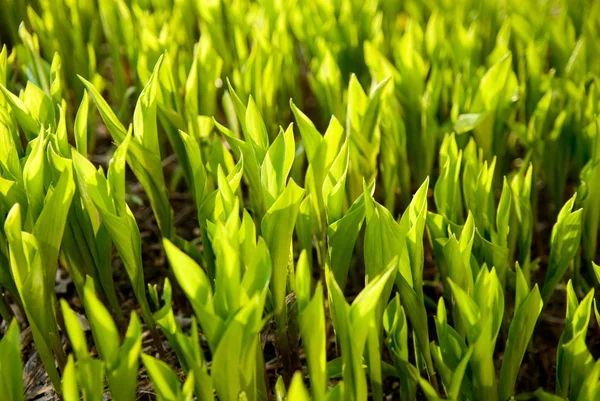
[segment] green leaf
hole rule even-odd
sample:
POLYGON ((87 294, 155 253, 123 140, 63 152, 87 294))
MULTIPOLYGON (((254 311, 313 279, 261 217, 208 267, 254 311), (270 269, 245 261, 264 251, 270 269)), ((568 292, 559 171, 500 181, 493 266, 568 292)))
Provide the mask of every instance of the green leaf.
MULTIPOLYGON (((458 306, 460 313, 461 320, 466 326, 467 331, 473 330, 476 326, 479 320, 480 310, 474 300, 461 288, 450 279, 447 280, 454 297, 455 302, 458 306)), ((474 339, 477 333, 475 331, 474 339)))
POLYGON ((23 170, 23 180, 29 206, 27 210, 28 216, 27 220, 32 221, 36 221, 42 210, 44 201, 44 172, 47 161, 45 152, 46 146, 44 131, 42 130, 36 140, 30 142, 31 146, 31 152, 25 163, 23 170))
POLYGON ((543 306, 540 294, 537 285, 533 289, 515 310, 515 315, 510 325, 506 348, 503 359, 498 388, 499 390, 498 398, 501 400, 508 400, 513 394, 520 366, 530 340, 538 318, 543 306))
POLYGON ((519 250, 519 261, 526 270, 529 263, 531 249, 531 245, 533 237, 533 217, 530 197, 533 177, 533 166, 529 165, 527 169, 514 176, 510 184, 513 197, 512 206, 514 210, 514 217, 516 221, 515 228, 509 235, 513 238, 508 240, 510 241, 511 255, 514 253, 515 242, 518 242, 519 250))
POLYGON ((97 106, 102 118, 106 125, 108 130, 115 141, 119 144, 123 142, 127 134, 127 131, 123 125, 118 119, 108 104, 97 90, 92 83, 79 75, 79 78, 87 89, 97 106))
POLYGON ((416 340, 418 348, 425 360, 430 377, 435 374, 429 346, 429 337, 427 321, 424 317, 428 315, 424 303, 419 297, 413 288, 411 288, 403 275, 399 274, 396 277, 396 281, 406 313, 411 323, 416 334, 416 340))
MULTIPOLYGON (((180 130, 179 135, 181 138, 184 145, 191 172, 191 175, 193 179, 191 183, 191 193, 195 201, 197 209, 199 210, 202 203, 205 200, 206 196, 208 180, 206 170, 204 165, 200 147, 196 139, 180 130)), ((200 224, 205 223, 201 219, 200 224)))
POLYGON ((331 306, 331 311, 337 338, 341 350, 343 361, 343 377, 346 389, 354 394, 355 399, 367 399, 367 383, 362 364, 362 358, 370 326, 374 313, 384 289, 388 286, 397 269, 397 258, 395 258, 383 273, 373 278, 354 300, 351 307, 347 303, 341 289, 335 280, 331 271, 326 272, 327 285, 331 306))
POLYGON ((361 344, 361 340, 364 335, 366 340, 366 331, 365 322, 369 319, 369 315, 373 312, 385 288, 394 277, 397 267, 397 260, 393 259, 381 274, 373 278, 354 300, 350 308, 350 320, 355 330, 358 329, 355 340, 357 344, 361 344))
POLYGON ((491 116, 487 113, 471 113, 469 114, 462 114, 459 116, 454 128, 457 134, 462 134, 471 131, 476 128, 488 119, 491 116))
POLYGON ((244 136, 247 136, 247 125, 246 121, 247 109, 246 107, 233 88, 230 82, 229 78, 227 78, 228 91, 231 96, 234 108, 242 129, 244 136))
POLYGON ((396 198, 399 194, 402 205, 407 205, 410 201, 411 190, 410 187, 410 167, 408 163, 407 146, 407 136, 405 123, 398 113, 400 106, 395 97, 390 95, 383 97, 380 123, 381 135, 379 166, 385 197, 384 205, 390 210, 395 210, 396 198))
POLYGON ((167 239, 165 237, 163 244, 169 262, 177 280, 192 305, 194 312, 198 318, 211 347, 217 344, 219 340, 218 336, 221 332, 223 323, 221 319, 215 314, 212 302, 213 297, 212 288, 206 274, 194 260, 180 250, 167 239))
POLYGON ((151 379, 154 390, 159 401, 191 401, 193 394, 190 385, 193 385, 193 373, 189 374, 183 389, 177 376, 166 363, 142 353, 142 360, 151 379))
POLYGON ((292 179, 286 187, 282 194, 278 197, 262 219, 261 226, 262 235, 269 249, 272 261, 273 271, 273 276, 271 282, 271 286, 274 299, 276 315, 282 314, 285 306, 286 285, 286 281, 288 273, 288 266, 292 236, 298 213, 300 204, 304 195, 304 189, 300 188, 292 179))
POLYGON ((97 345, 100 358, 110 364, 117 359, 119 345, 119 332, 109 312, 96 296, 93 280, 87 276, 84 292, 84 304, 96 345, 97 345))
POLYGON ((471 360, 473 354, 474 348, 469 348, 457 366, 452 375, 451 384, 448 390, 448 395, 450 399, 459 399, 460 395, 461 388, 469 364, 471 360))
MULTIPOLYGON (((357 198, 345 215, 339 220, 329 225, 327 233, 329 266, 339 286, 343 289, 345 288, 355 245, 365 217, 364 194, 357 198)), ((371 194, 374 189, 374 181, 369 190, 371 194)))
MULTIPOLYGON (((365 197, 365 205, 367 225, 365 236, 364 254, 365 264, 365 278, 366 282, 382 273, 387 267, 392 259, 403 257, 405 245, 405 233, 388 210, 374 200, 370 194, 365 197)), ((408 282, 412 283, 412 273, 409 265, 400 267, 400 273, 407 278, 408 282)), ((365 184, 364 189, 364 194, 369 192, 365 184)))
POLYGON ((346 193, 345 188, 349 162, 349 152, 348 141, 343 144, 338 156, 332 164, 330 169, 327 173, 323 186, 322 191, 326 209, 328 225, 337 221, 342 217, 344 200, 346 193))
MULTIPOLYGON (((308 117, 298 110, 294 104, 290 103, 298 125, 309 164, 305 178, 306 187, 311 199, 313 220, 315 226, 313 230, 320 243, 325 237, 328 222, 326 212, 326 206, 329 202, 324 195, 325 181, 333 163, 339 155, 343 140, 343 128, 336 118, 332 117, 324 136, 320 135, 308 117)), ((341 158, 339 162, 334 182, 339 184, 336 191, 335 201, 330 206, 336 205, 331 211, 339 210, 339 204, 345 184, 341 183, 342 173, 345 169, 344 164, 345 160, 341 158)), ((323 264, 324 255, 320 254, 320 263, 323 264)), ((329 219, 329 223, 334 222, 333 217, 329 219)))
POLYGON ((11 107, 12 112, 14 113, 17 120, 27 135, 26 136, 28 140, 32 140, 43 128, 42 124, 32 116, 30 111, 24 102, 8 90, 4 85, 0 83, 0 92, 2 92, 6 100, 11 107))
POLYGON ((141 239, 139 229, 132 213, 125 201, 125 184, 124 180, 125 168, 125 156, 129 144, 135 143, 129 134, 117 151, 110 165, 108 181, 100 171, 96 171, 91 163, 77 152, 72 152, 73 161, 80 185, 79 191, 84 194, 88 194, 96 207, 108 232, 120 255, 146 322, 150 328, 154 329, 154 323, 146 295, 141 256, 141 239))
POLYGON ((279 134, 268 150, 262 163, 260 172, 262 185, 265 191, 267 209, 271 207, 274 202, 285 189, 286 182, 293 163, 295 152, 295 144, 293 134, 293 127, 291 124, 286 131, 281 130, 279 134))
POLYGON ((118 352, 117 358, 107 364, 107 376, 108 386, 113 398, 125 401, 134 401, 137 396, 137 380, 139 372, 139 360, 142 348, 142 329, 140 321, 134 310, 131 315, 130 322, 122 344, 118 352))
POLYGON ((550 257, 548 268, 542 289, 542 299, 545 305, 548 301, 557 284, 562 278, 575 256, 579 247, 581 235, 582 213, 582 208, 573 212, 576 194, 568 201, 567 201, 559 213, 557 221, 552 230, 550 257))
POLYGON ((403 399, 411 399, 416 397, 416 384, 411 378, 406 366, 409 362, 408 329, 404 308, 400 304, 400 297, 398 293, 396 295, 388 305, 383 316, 383 327, 388 335, 385 342, 394 362, 395 367, 398 375, 401 379, 400 386, 400 394, 403 399))
POLYGON ((316 128, 311 120, 301 111, 297 108, 290 98, 290 107, 295 117, 303 142, 309 162, 312 164, 316 157, 323 138, 316 128))
POLYGON ((250 96, 245 114, 246 130, 245 132, 247 136, 246 139, 250 142, 257 153, 257 160, 261 163, 269 145, 269 140, 265 124, 253 98, 250 96))
POLYGON ((311 384, 312 395, 315 400, 323 400, 327 389, 326 362, 326 328, 325 313, 323 305, 323 289, 320 281, 317 285, 314 293, 311 297, 312 288, 310 267, 307 260, 307 256, 306 252, 302 252, 298 261, 296 269, 296 292, 298 300, 299 323, 302 340, 307 361, 309 377, 311 384))
POLYGON ((284 383, 283 378, 283 376, 279 376, 275 385, 274 393, 275 399, 275 401, 283 401, 286 399, 287 395, 287 390, 284 383))
POLYGON ((447 241, 443 247, 443 252, 444 260, 447 265, 447 277, 466 291, 471 292, 474 287, 474 283, 473 279, 474 275, 471 268, 471 256, 472 248, 475 236, 475 229, 473 216, 470 212, 461 233, 459 241, 453 234, 447 241))
POLYGON ((585 340, 591 316, 591 308, 594 295, 594 289, 589 292, 579 305, 574 289, 570 280, 567 287, 568 308, 567 306, 567 317, 564 329, 557 348, 556 387, 556 394, 569 399, 577 399, 578 395, 594 361, 592 356, 585 343, 585 340))
MULTIPOLYGON (((294 375, 288 392, 287 401, 308 401, 311 399, 304 385, 304 384, 301 372, 297 371, 294 375)), ((315 392, 315 390, 312 391, 315 392)))
POLYGON ((244 175, 247 181, 253 195, 250 200, 252 205, 253 210, 258 216, 262 216, 265 212, 265 201, 263 193, 259 171, 260 171, 260 163, 256 153, 252 146, 248 143, 237 138, 234 133, 227 128, 215 121, 215 125, 219 131, 223 134, 234 152, 241 160, 242 156, 244 160, 244 175))
POLYGON ((103 401, 104 379, 104 365, 102 361, 90 358, 76 361, 77 379, 80 385, 83 399, 91 401, 103 401))
POLYGON ((24 400, 24 395, 22 375, 23 366, 20 353, 20 340, 19 325, 16 319, 12 319, 8 329, 0 341, 0 355, 3 355, 0 359, 0 371, 3 375, 0 375, 0 393, 8 399, 17 401, 24 400))
POLYGON ((267 396, 264 384, 264 362, 260 349, 259 334, 263 325, 262 314, 266 293, 266 291, 251 298, 228 324, 213 355, 211 374, 215 388, 220 399, 228 400, 235 399, 241 392, 245 392, 249 399, 266 400, 267 396))
POLYGON ((508 237, 510 230, 510 212, 512 200, 512 192, 505 177, 504 179, 502 193, 499 202, 496 217, 496 222, 497 236, 496 241, 492 240, 492 242, 496 242, 498 245, 506 247, 508 244, 508 237))
MULTIPOLYGON (((35 235, 22 231, 22 224, 20 206, 17 202, 11 209, 6 219, 4 229, 9 243, 11 271, 32 331, 37 350, 51 380, 56 387, 60 387, 60 381, 54 358, 55 356, 61 365, 66 364, 66 359, 60 340, 54 307, 56 300, 55 295, 52 290, 54 286, 54 276, 49 275, 42 260, 50 260, 54 251, 58 255, 58 249, 54 249, 47 241, 52 242, 58 240, 55 238, 49 239, 50 234, 46 232, 40 237, 45 240, 43 249, 35 235)), ((60 215, 62 211, 61 206, 56 206, 59 214, 58 221, 52 221, 51 227, 55 224, 56 229, 62 235, 61 219, 60 215)), ((54 202, 61 196, 68 196, 68 194, 50 191, 48 197, 54 202)), ((49 219, 50 209, 44 209, 45 219, 49 219)), ((64 172, 62 178, 64 184, 66 176, 64 172)), ((56 258, 51 266, 56 267, 56 258)))
POLYGON ((63 373, 62 382, 62 396, 65 401, 80 401, 80 396, 77 381, 77 373, 73 356, 69 355, 67 363, 63 373))
POLYGON ((84 331, 77 315, 71 308, 65 299, 61 299, 60 302, 64 321, 67 332, 73 350, 79 361, 89 357, 88 349, 84 331))
POLYGON ((440 162, 441 172, 434 189, 434 198, 438 213, 445 216, 451 221, 457 223, 461 223, 462 217, 459 179, 460 175, 462 158, 462 151, 458 151, 454 135, 446 136, 440 148, 440 162))
POLYGON ((142 91, 140 95, 134 111, 133 122, 133 127, 136 138, 145 148, 156 155, 160 155, 160 147, 156 121, 157 115, 157 106, 156 101, 158 81, 157 81, 162 63, 163 57, 161 56, 155 65, 154 70, 148 82, 142 91))
POLYGON ((307 258, 310 267, 312 265, 313 232, 312 227, 311 198, 308 194, 301 203, 299 208, 299 212, 296 223, 296 233, 300 250, 308 253, 311 257, 307 258))
POLYGON ((512 54, 508 53, 490 68, 482 78, 480 84, 478 94, 483 102, 485 110, 494 110, 501 106, 505 106, 499 103, 514 94, 505 91, 507 91, 510 80, 510 75, 515 73, 511 69, 512 63, 512 54))
POLYGON ((48 288, 53 288, 57 263, 64 230, 69 211, 75 190, 72 167, 69 162, 65 171, 61 173, 59 180, 54 189, 47 194, 43 208, 33 228, 33 234, 39 243, 43 266, 49 269, 46 273, 48 288))
POLYGON ((67 106, 66 101, 63 100, 60 106, 58 106, 59 112, 59 119, 55 134, 53 138, 56 148, 58 152, 61 156, 68 157, 70 153, 70 149, 68 140, 68 136, 66 124, 67 117, 66 116, 66 112, 67 106))
POLYGON ((351 74, 348 92, 348 107, 346 123, 346 129, 350 142, 350 157, 352 161, 349 175, 349 191, 351 200, 356 199, 360 194, 361 181, 365 179, 369 181, 373 179, 377 169, 377 160, 380 144, 380 137, 378 125, 380 102, 385 86, 389 81, 389 77, 377 84, 368 98, 364 92, 356 76, 351 74))
POLYGON ((598 381, 600 377, 600 361, 595 361, 595 362, 591 371, 587 371, 586 377, 585 377, 582 388, 579 390, 578 401, 582 401, 591 399, 595 399, 600 393, 600 386, 598 385, 598 381))
MULTIPOLYGON (((159 152, 154 151, 146 146, 154 146, 156 139, 143 139, 140 133, 136 132, 136 137, 130 142, 127 157, 128 163, 147 194, 161 233, 169 239, 173 233, 173 213, 168 198, 159 152)), ((80 77, 94 101, 109 132, 117 144, 121 145, 127 137, 127 132, 108 104, 97 91, 91 83, 80 77)), ((150 125, 156 124, 153 118, 152 123, 148 120, 145 124, 150 125)), ((150 132, 146 138, 154 138, 150 132)), ((155 106, 149 105, 150 110, 155 106)))

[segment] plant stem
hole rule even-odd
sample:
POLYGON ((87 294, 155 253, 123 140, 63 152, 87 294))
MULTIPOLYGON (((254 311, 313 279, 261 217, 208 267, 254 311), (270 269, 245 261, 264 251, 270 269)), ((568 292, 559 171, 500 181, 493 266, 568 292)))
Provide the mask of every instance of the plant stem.
POLYGON ((290 341, 290 355, 291 373, 301 367, 298 345, 299 341, 298 314, 298 307, 297 300, 295 296, 295 275, 292 244, 290 244, 290 258, 288 266, 288 285, 290 294, 294 294, 286 304, 290 305, 289 309, 286 307, 289 312, 288 321, 288 338, 290 341))
MULTIPOLYGON (((52 345, 59 368, 60 371, 63 372, 67 362, 67 357, 62 346, 61 338, 58 330, 50 333, 52 345)), ((56 328, 61 330, 64 333, 66 333, 66 328, 63 317, 61 308, 55 306, 56 316, 56 328)), ((54 305, 59 305, 56 297, 53 298, 54 305)))
POLYGON ((164 348, 158 332, 156 328, 157 327, 150 327, 149 330, 153 340, 153 342, 159 353, 162 359, 166 361, 167 360, 167 355, 164 348))
POLYGON ((284 383, 289 386, 291 375, 291 365, 289 344, 286 327, 287 327, 287 317, 285 311, 285 304, 283 309, 276 311, 275 317, 277 338, 277 347, 281 361, 283 365, 283 375, 284 383))

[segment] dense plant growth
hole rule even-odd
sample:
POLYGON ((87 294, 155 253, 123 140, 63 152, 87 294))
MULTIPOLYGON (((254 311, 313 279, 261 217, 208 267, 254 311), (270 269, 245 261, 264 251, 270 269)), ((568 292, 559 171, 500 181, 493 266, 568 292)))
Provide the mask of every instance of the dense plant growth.
POLYGON ((600 2, 594 0, 456 1, 385 0, 289 1, 263 0, 3 0, 0 5, 0 317, 0 398, 14 401, 55 396, 67 401, 112 399, 219 400, 355 401, 393 399, 508 400, 512 398, 579 401, 600 399, 599 311, 593 294, 600 278, 598 243, 600 214, 600 2))

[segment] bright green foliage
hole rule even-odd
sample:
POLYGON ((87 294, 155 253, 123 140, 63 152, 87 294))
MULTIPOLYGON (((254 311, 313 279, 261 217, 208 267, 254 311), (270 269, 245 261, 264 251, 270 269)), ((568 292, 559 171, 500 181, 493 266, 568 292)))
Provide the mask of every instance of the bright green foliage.
POLYGON ((557 221, 552 230, 551 243, 550 259, 546 276, 542 289, 542 299, 547 303, 553 290, 557 282, 562 278, 574 257, 580 244, 582 209, 573 211, 573 207, 576 195, 562 207, 557 219, 557 221))
POLYGON ((92 279, 88 277, 86 281, 83 300, 89 323, 100 359, 93 359, 89 354, 84 332, 78 317, 65 300, 60 300, 66 329, 73 347, 76 360, 70 355, 68 364, 74 364, 76 372, 75 381, 68 384, 76 389, 78 385, 85 399, 95 399, 102 388, 105 374, 112 397, 119 400, 134 400, 136 396, 136 380, 142 344, 141 339, 142 328, 139 319, 134 312, 131 316, 130 323, 121 345, 119 338, 119 332, 109 312, 97 297, 92 279))
MULTIPOLYGON (((345 288, 352 259, 352 252, 354 249, 365 218, 365 194, 363 193, 350 207, 342 218, 330 224, 327 230, 328 252, 328 265, 341 288, 345 288)), ((374 183, 372 183, 370 188, 367 188, 367 193, 371 196, 374 189, 374 183)))
POLYGON ((510 183, 511 191, 513 196, 510 226, 515 228, 509 232, 509 248, 510 256, 514 258, 515 250, 518 246, 519 253, 518 260, 523 266, 524 272, 528 278, 531 260, 531 248, 533 233, 533 219, 531 201, 530 197, 532 182, 532 167, 530 166, 525 170, 521 169, 513 178, 510 183))
POLYGON ((590 291, 580 304, 574 292, 571 281, 567 288, 567 312, 565 328, 559 342, 557 350, 556 393, 564 398, 573 399, 588 399, 597 395, 599 390, 597 380, 600 373, 596 363, 586 345, 585 340, 591 316, 591 304, 593 299, 594 291, 590 291))
MULTIPOLYGON (((450 221, 454 221, 460 223, 462 219, 462 215, 461 211, 462 207, 460 184, 459 180, 462 160, 462 151, 459 152, 454 136, 446 136, 440 148, 440 153, 439 162, 441 173, 435 186, 434 197, 438 213, 447 217, 450 221)), ((468 186, 466 179, 464 186, 468 186)))
MULTIPOLYGON (((262 353, 260 353, 258 334, 263 326, 262 314, 271 273, 271 263, 265 242, 261 239, 257 242, 255 237, 253 224, 246 219, 241 223, 236 213, 232 213, 226 224, 218 221, 211 236, 216 256, 216 275, 214 293, 206 274, 192 259, 165 239, 164 243, 168 258, 176 277, 193 308, 199 323, 205 334, 213 356, 211 375, 213 385, 222 400, 235 400, 240 392, 244 391, 250 399, 266 399, 266 391, 262 380, 263 370, 262 353)), ((179 346, 186 340, 180 339, 179 346)), ((191 362, 186 362, 189 368, 191 362)))
POLYGON ((350 306, 345 300, 341 289, 330 272, 327 273, 327 284, 332 310, 332 317, 338 341, 340 345, 343 359, 343 377, 344 381, 343 400, 367 400, 367 382, 365 373, 362 366, 362 357, 376 309, 381 295, 386 287, 388 287, 397 267, 397 258, 394 258, 382 273, 372 279, 350 306))
POLYGON ((378 120, 381 98, 389 78, 384 80, 377 85, 368 97, 355 76, 352 74, 348 88, 348 110, 346 116, 346 134, 350 142, 350 152, 353 162, 350 169, 348 184, 349 198, 353 202, 361 193, 361 186, 363 179, 370 182, 376 176, 378 150, 380 146, 380 135, 378 125, 378 120))
MULTIPOLYGON (((191 332, 189 336, 184 334, 175 317, 172 306, 172 290, 170 282, 167 278, 164 284, 163 295, 162 297, 164 304, 154 315, 155 320, 174 350, 180 363, 186 372, 192 371, 194 375, 195 392, 199 400, 204 401, 213 400, 212 380, 208 372, 204 355, 200 345, 197 322, 192 318, 191 332)), ((155 287, 150 287, 150 293, 153 297, 154 303, 158 306, 158 294, 155 287)))
POLYGON ((308 392, 305 387, 303 382, 302 375, 298 372, 294 374, 287 396, 287 400, 292 401, 309 401, 310 397, 308 392))
POLYGON ((400 394, 403 399, 412 399, 416 397, 416 384, 410 375, 409 368, 410 363, 409 359, 408 330, 406 315, 403 308, 400 304, 400 300, 398 295, 390 302, 385 311, 383 323, 387 335, 386 344, 391 355, 399 377, 401 378, 401 384, 400 394))
POLYGON ((18 332, 30 333, 34 344, 23 348, 25 361, 38 354, 54 390, 63 400, 135 400, 150 383, 158 400, 291 401, 415 399, 468 401, 525 399, 585 401, 600 398, 600 364, 588 339, 593 333, 592 314, 600 321, 595 288, 600 281, 598 243, 600 224, 600 0, 507 1, 325 0, 302 1, 198 0, 3 0, 0 18, 0 398, 19 401, 25 398, 18 332), (526 381, 555 373, 555 389, 526 381), (546 366, 547 354, 556 347, 556 366, 546 366), (561 334, 557 344, 550 343, 549 332, 561 334))
MULTIPOLYGON (((139 98, 134 115, 133 126, 135 135, 131 141, 131 149, 127 156, 128 163, 147 192, 150 202, 155 213, 160 230, 167 238, 171 238, 173 228, 172 211, 168 201, 160 159, 160 152, 156 124, 156 92, 157 80, 161 64, 160 59, 156 66, 151 79, 139 98)), ((90 82, 82 79, 91 96, 95 102, 102 117, 111 135, 117 144, 121 144, 126 140, 127 132, 109 106, 90 82)))
POLYGON ((106 178, 101 169, 96 170, 93 165, 77 152, 73 152, 73 160, 80 185, 80 192, 87 194, 90 198, 101 217, 111 238, 119 253, 131 282, 137 299, 141 307, 144 318, 150 327, 154 329, 154 322, 148 301, 146 296, 141 255, 141 242, 139 229, 129 207, 125 201, 125 162, 129 145, 132 141, 130 133, 115 153, 111 163, 106 178))
POLYGON ((583 249, 588 263, 594 259, 598 241, 598 234, 600 227, 600 186, 592 184, 600 180, 600 137, 598 133, 600 130, 600 119, 596 119, 595 127, 594 144, 592 150, 592 157, 584 167, 581 172, 581 188, 584 212, 582 218, 583 229, 582 231, 583 249))
POLYGON ((318 283, 312 296, 312 288, 310 268, 307 260, 307 256, 304 251, 300 256, 296 269, 296 292, 298 300, 298 308, 300 329, 307 360, 310 381, 315 400, 325 399, 327 387, 326 364, 326 340, 325 313, 323 305, 323 290, 321 282, 318 283))
POLYGON ((401 259, 404 267, 396 277, 396 284, 407 315, 417 336, 417 345, 420 353, 425 360, 427 370, 431 378, 435 374, 429 344, 429 334, 427 320, 427 314, 424 303, 423 285, 424 251, 422 238, 425 227, 425 222, 427 210, 426 203, 426 193, 429 181, 427 178, 414 196, 407 209, 402 216, 399 223, 400 230, 406 233, 405 239, 406 247, 406 256, 401 259))
POLYGON ((459 115, 454 128, 458 134, 473 130, 473 135, 482 149, 485 160, 491 161, 494 154, 502 158, 505 151, 505 138, 500 130, 502 122, 506 121, 506 117, 514 109, 518 95, 518 83, 516 75, 512 68, 512 54, 508 52, 498 60, 497 60, 481 78, 474 97, 467 113, 459 115))
POLYGON ((493 357, 494 345, 502 323, 504 308, 503 292, 495 269, 489 271, 484 264, 478 275, 475 285, 473 296, 471 296, 457 285, 449 278, 448 282, 452 290, 456 310, 455 319, 459 319, 466 335, 467 345, 474 349, 469 363, 473 372, 473 392, 478 395, 478 399, 496 399, 497 384, 494 370, 493 357))
POLYGON ((498 398, 501 400, 509 399, 513 392, 519 368, 537 321, 543 305, 537 285, 530 291, 526 280, 518 265, 516 268, 517 278, 515 300, 515 313, 510 325, 505 353, 500 373, 498 398))
MULTIPOLYGON (((373 201, 371 194, 365 198, 365 204, 367 225, 365 235, 365 280, 366 284, 370 283, 373 279, 383 273, 390 263, 395 260, 401 260, 398 267, 399 273, 393 276, 398 278, 401 293, 409 293, 411 298, 410 287, 402 289, 402 283, 412 282, 412 273, 409 263, 406 263, 406 253, 405 232, 400 229, 400 224, 395 221, 390 212, 381 205, 373 201)), ((381 354, 381 346, 380 342, 382 327, 382 319, 387 300, 391 295, 393 279, 383 289, 376 306, 370 325, 367 343, 367 349, 369 372, 373 390, 377 399, 382 399, 381 354)), ((412 298, 406 303, 410 310, 422 316, 417 309, 417 304, 413 304, 414 298, 412 298)), ((430 356, 426 348, 426 357, 428 357, 428 368, 432 368, 430 356)))
POLYGON ((0 367, 4 373, 0 381, 0 392, 5 395, 8 399, 17 401, 24 400, 23 393, 23 383, 21 375, 22 369, 22 363, 20 351, 20 336, 19 327, 17 321, 13 319, 9 328, 0 343, 0 353, 2 356, 0 363, 0 367))
POLYGON ((184 385, 182 386, 176 374, 167 364, 148 355, 142 354, 142 360, 156 391, 157 400, 164 401, 190 401, 193 396, 193 387, 194 378, 193 373, 189 375, 184 385))
POLYGON ((67 364, 63 372, 62 381, 63 396, 66 401, 75 401, 80 400, 80 394, 77 382, 77 377, 73 355, 69 355, 67 364))
POLYGON ((436 332, 439 340, 439 345, 432 345, 432 356, 434 359, 447 395, 452 399, 459 399, 461 392, 470 398, 473 394, 472 385, 472 380, 469 375, 464 375, 473 354, 474 347, 468 348, 463 337, 451 326, 448 323, 446 310, 443 299, 440 299, 438 304, 437 313, 435 317, 436 332))
POLYGON ((260 221, 260 230, 269 251, 273 268, 271 283, 271 293, 273 297, 274 312, 278 330, 279 350, 285 361, 290 351, 285 330, 287 326, 287 314, 285 301, 291 245, 294 228, 304 194, 304 190, 291 179, 287 182, 294 158, 295 146, 292 125, 285 131, 280 128, 279 133, 273 142, 269 144, 269 138, 265 124, 255 102, 251 96, 246 107, 230 86, 236 113, 240 123, 245 140, 236 139, 232 132, 224 127, 218 126, 232 147, 238 147, 238 156, 246 161, 244 173, 252 194, 254 213, 263 217, 260 221))
POLYGON ((41 358, 55 386, 59 387, 60 380, 54 363, 53 352, 62 367, 66 362, 59 335, 55 309, 56 297, 54 290, 54 281, 61 241, 70 205, 75 189, 73 170, 70 163, 60 166, 51 166, 58 169, 63 168, 58 179, 45 195, 43 191, 44 167, 44 135, 36 139, 36 145, 24 169, 24 185, 26 189, 35 185, 36 191, 31 190, 25 220, 23 221, 20 203, 15 203, 6 219, 5 226, 6 237, 9 245, 11 273, 33 332, 34 339, 38 345, 41 358))
MULTIPOLYGON (((312 230, 319 246, 317 255, 320 266, 324 266, 326 262, 326 251, 327 241, 331 245, 329 249, 335 252, 338 248, 346 255, 350 254, 348 247, 353 247, 362 223, 364 212, 360 211, 360 200, 355 200, 356 209, 350 208, 346 216, 342 216, 342 208, 345 197, 345 189, 347 178, 350 149, 348 139, 344 140, 343 133, 343 128, 339 121, 333 115, 324 135, 320 134, 311 120, 290 101, 291 108, 294 114, 307 156, 308 164, 305 177, 305 184, 308 195, 306 208, 311 217, 312 225, 312 230), (334 234, 342 223, 349 242, 336 248, 332 245, 334 234), (357 233, 351 235, 348 231, 357 233)), ((338 262, 338 257, 329 254, 329 263, 338 281, 343 288, 345 284, 348 262, 344 260, 338 262)))

